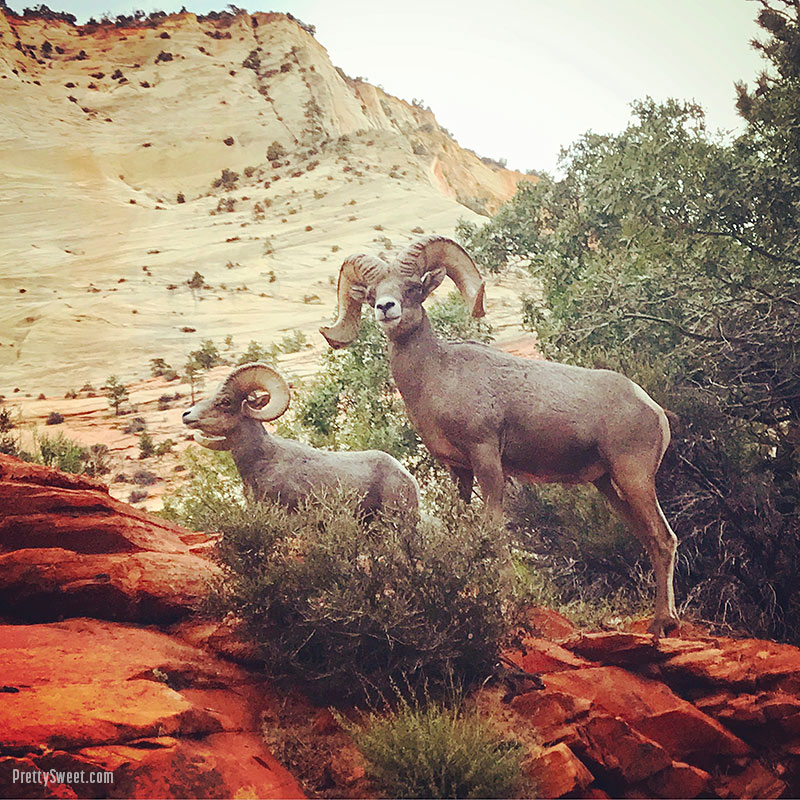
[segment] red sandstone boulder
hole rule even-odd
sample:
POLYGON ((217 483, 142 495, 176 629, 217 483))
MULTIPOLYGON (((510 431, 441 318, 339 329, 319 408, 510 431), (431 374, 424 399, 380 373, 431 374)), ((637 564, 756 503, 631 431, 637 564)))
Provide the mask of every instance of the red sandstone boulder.
POLYGON ((218 570, 212 563, 193 554, 146 552, 119 554, 85 554, 59 548, 15 550, 0 556, 0 607, 16 618, 26 621, 47 621, 74 616, 90 616, 102 619, 148 623, 170 623, 198 608, 218 570))
POLYGON ((109 497, 106 486, 86 476, 72 475, 0 455, 0 606, 6 616, 22 621, 50 621, 77 616, 149 623, 171 623, 196 610, 208 592, 208 584, 219 571, 212 562, 198 555, 214 541, 208 534, 186 531, 178 526, 136 510, 109 497))
POLYGON ((181 537, 194 535, 167 521, 147 514, 112 498, 103 484, 86 476, 73 475, 37 465, 28 464, 10 456, 0 454, 0 552, 20 549, 57 547, 83 553, 117 553, 146 551, 187 553, 191 550, 181 537))
POLYGON ((698 768, 682 762, 674 761, 667 767, 649 778, 646 783, 647 791, 651 796, 668 800, 681 800, 699 797, 706 794, 711 778, 710 774, 698 768))
POLYGON ((526 767, 526 774, 531 780, 536 791, 536 796, 546 798, 558 798, 566 796, 585 796, 584 791, 595 778, 579 758, 563 743, 547 748, 526 767))
POLYGON ((77 618, 60 624, 0 626, 0 641, 4 645, 3 674, 4 690, 0 719, 0 796, 22 796, 22 786, 11 778, 23 760, 28 769, 113 773, 113 783, 100 785, 74 782, 57 790, 62 794, 37 793, 30 796, 125 797, 302 797, 298 784, 271 756, 260 735, 261 712, 276 705, 277 697, 249 672, 162 633, 126 625, 77 618))
POLYGON ((590 665, 589 662, 548 639, 527 637, 521 641, 520 648, 504 653, 506 659, 521 669, 527 672, 540 674, 590 665))
POLYGON ((657 742, 669 752, 672 757, 695 763, 695 759, 705 760, 709 756, 737 756, 746 754, 749 750, 748 746, 718 723, 678 696, 662 683, 633 674, 614 666, 599 666, 564 672, 549 673, 543 679, 548 689, 589 702, 593 711, 621 718, 641 734, 657 742))

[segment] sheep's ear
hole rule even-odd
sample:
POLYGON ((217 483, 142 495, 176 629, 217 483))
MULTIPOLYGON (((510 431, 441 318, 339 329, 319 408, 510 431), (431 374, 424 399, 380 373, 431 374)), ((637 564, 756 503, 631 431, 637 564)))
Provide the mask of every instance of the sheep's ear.
POLYGON ((443 281, 446 276, 446 270, 443 268, 435 268, 435 269, 425 272, 421 279, 421 287, 423 299, 427 298, 443 281))
POLYGON ((368 290, 366 286, 359 284, 354 284, 349 289, 349 296, 353 301, 361 303, 365 302, 368 292, 368 290))

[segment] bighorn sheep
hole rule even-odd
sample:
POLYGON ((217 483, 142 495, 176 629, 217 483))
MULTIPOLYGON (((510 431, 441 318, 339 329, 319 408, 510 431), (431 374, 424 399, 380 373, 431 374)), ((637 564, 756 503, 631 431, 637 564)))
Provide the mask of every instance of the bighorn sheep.
POLYGON ((287 410, 290 399, 289 388, 281 376, 266 364, 250 363, 234 369, 212 397, 198 402, 183 414, 183 423, 207 436, 195 434, 197 442, 210 449, 230 450, 246 488, 258 499, 271 498, 293 509, 309 494, 340 488, 353 491, 361 497, 360 508, 366 514, 388 510, 417 512, 419 503, 419 491, 415 478, 396 460, 383 451, 334 452, 317 449, 302 443, 268 434, 261 422, 275 420, 287 410), (255 392, 269 394, 266 404, 254 397, 255 392))
POLYGON ((368 302, 389 340, 389 359, 392 373, 414 427, 431 453, 449 466, 463 498, 468 500, 476 477, 488 511, 501 517, 504 477, 512 475, 534 482, 593 483, 628 524, 647 550, 655 573, 657 592, 652 630, 657 636, 678 625, 673 592, 673 574, 677 540, 657 501, 654 479, 671 436, 666 413, 637 385, 619 373, 512 356, 475 342, 452 343, 435 335, 422 304, 447 275, 456 284, 473 317, 483 317, 484 282, 469 254, 453 240, 431 235, 412 244, 391 263, 370 255, 356 255, 344 260, 339 273, 337 321, 320 331, 334 349, 349 345, 357 336, 363 302, 368 302))

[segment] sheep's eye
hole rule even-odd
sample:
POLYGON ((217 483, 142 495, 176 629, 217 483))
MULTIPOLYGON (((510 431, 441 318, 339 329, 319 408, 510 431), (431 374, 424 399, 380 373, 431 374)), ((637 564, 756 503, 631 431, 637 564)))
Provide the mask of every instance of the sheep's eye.
POLYGON ((224 407, 230 407, 231 405, 231 400, 228 398, 224 398, 218 402, 218 405, 224 407))

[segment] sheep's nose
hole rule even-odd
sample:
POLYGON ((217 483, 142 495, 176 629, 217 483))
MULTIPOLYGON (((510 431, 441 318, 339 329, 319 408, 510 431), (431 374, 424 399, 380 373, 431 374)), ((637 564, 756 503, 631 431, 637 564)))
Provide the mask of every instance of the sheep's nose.
POLYGON ((190 413, 190 410, 185 410, 187 411, 184 411, 182 416, 183 416, 184 420, 190 413))
POLYGON ((386 300, 383 302, 376 302, 376 308, 380 310, 385 314, 396 305, 394 300, 386 300))

